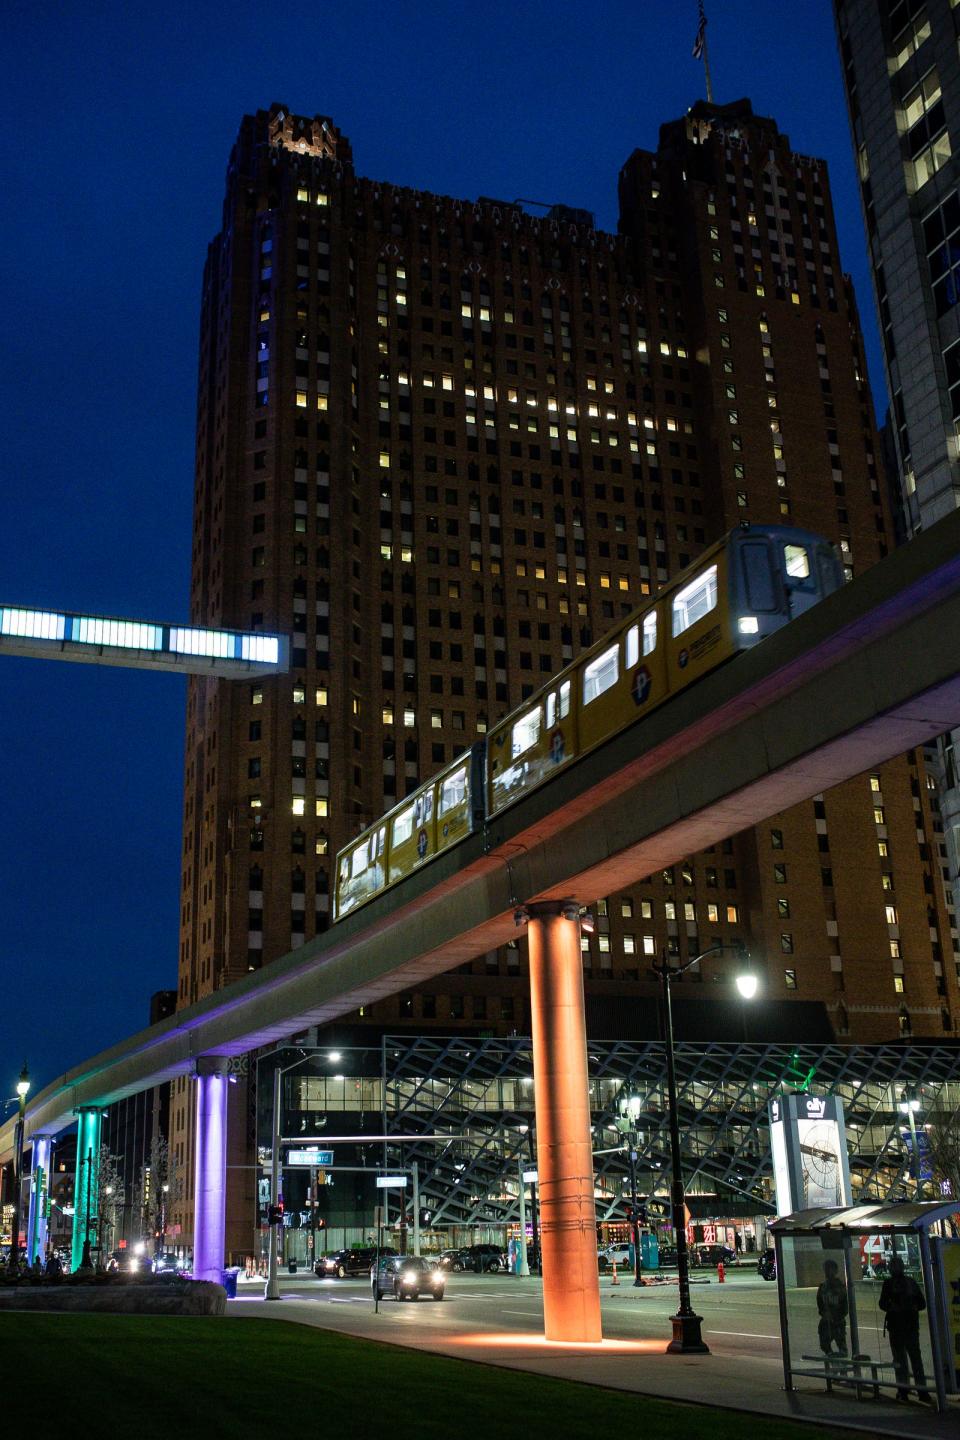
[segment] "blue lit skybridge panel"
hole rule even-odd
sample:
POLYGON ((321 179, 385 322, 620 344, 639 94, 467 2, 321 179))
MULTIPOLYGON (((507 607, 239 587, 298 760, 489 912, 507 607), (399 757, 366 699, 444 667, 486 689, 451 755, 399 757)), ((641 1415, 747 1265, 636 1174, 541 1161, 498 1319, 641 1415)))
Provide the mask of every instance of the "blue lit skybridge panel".
POLYGON ((290 641, 286 635, 248 633, 198 626, 180 626, 146 621, 41 610, 26 607, 0 606, 0 653, 147 669, 165 669, 215 678, 238 678, 255 674, 285 673, 289 669, 290 641))
POLYGON ((0 634, 25 639, 50 640, 63 640, 68 617, 60 613, 12 607, 0 607, 0 634))

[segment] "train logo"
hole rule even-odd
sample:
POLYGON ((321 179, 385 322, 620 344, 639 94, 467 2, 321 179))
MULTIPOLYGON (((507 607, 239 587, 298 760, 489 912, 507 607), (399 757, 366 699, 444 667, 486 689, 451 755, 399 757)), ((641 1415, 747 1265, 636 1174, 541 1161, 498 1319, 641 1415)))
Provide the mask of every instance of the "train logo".
POLYGON ((689 651, 685 648, 679 652, 677 663, 680 669, 685 669, 689 660, 689 651))
POLYGON ((635 674, 632 691, 634 701, 639 706, 644 705, 649 697, 652 683, 649 669, 645 665, 639 667, 635 674))
POLYGON ((550 746, 550 754, 553 764, 557 765, 561 763, 564 758, 565 752, 565 743, 562 731, 556 730, 551 737, 550 746))

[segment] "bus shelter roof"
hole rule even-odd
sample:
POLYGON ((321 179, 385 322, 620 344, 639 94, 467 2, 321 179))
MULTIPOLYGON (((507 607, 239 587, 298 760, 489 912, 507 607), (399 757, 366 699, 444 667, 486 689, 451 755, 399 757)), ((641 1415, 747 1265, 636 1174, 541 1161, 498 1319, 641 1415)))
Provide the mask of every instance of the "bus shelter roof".
POLYGON ((945 1201, 892 1203, 877 1201, 845 1208, 815 1208, 803 1210, 768 1222, 767 1228, 774 1233, 785 1234, 817 1233, 825 1231, 855 1234, 874 1234, 880 1231, 926 1231, 933 1224, 959 1212, 960 1206, 956 1200, 945 1201))

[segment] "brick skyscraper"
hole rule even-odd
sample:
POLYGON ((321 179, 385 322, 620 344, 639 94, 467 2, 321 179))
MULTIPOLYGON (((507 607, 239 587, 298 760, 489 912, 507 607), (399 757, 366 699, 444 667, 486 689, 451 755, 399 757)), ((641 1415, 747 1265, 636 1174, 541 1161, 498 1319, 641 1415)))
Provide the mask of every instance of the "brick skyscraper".
MULTIPOLYGON (((183 1005, 309 940, 328 923, 334 852, 727 529, 743 520, 789 521, 835 539, 851 575, 884 555, 890 534, 855 300, 841 273, 825 164, 791 151, 787 138, 743 101, 723 107, 703 104, 663 129, 657 154, 635 151, 620 173, 620 234, 598 233, 589 214, 559 206, 539 217, 498 199, 455 200, 356 177, 349 144, 330 119, 294 117, 277 105, 245 119, 229 165, 222 231, 210 247, 203 285, 192 610, 195 621, 294 632, 293 674, 239 688, 192 680, 187 719, 180 997, 183 1005)), ((766 962, 771 996, 824 1001, 839 1035, 869 1041, 952 1030, 957 990, 937 831, 922 753, 913 753, 614 897, 599 897, 599 927, 583 956, 589 989, 622 997, 648 993, 649 958, 664 948, 683 958, 719 938, 743 937, 766 962)), ((481 956, 426 992, 397 996, 361 1018, 376 1024, 522 1031, 529 1025, 522 951, 481 956)), ((174 1145, 189 1166, 193 1120, 187 1084, 174 1089, 174 1145)), ((252 1203, 236 1243, 249 1237, 252 1203)))

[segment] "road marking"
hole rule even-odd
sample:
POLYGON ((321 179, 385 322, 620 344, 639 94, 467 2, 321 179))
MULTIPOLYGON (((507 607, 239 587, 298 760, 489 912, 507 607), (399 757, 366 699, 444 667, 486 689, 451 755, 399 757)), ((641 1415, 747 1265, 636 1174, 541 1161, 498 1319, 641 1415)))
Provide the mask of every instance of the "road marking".
POLYGON ((778 1341, 779 1337, 755 1332, 736 1332, 714 1329, 712 1326, 708 1328, 712 1334, 735 1336, 745 1338, 757 1338, 767 1340, 774 1342, 778 1341))

